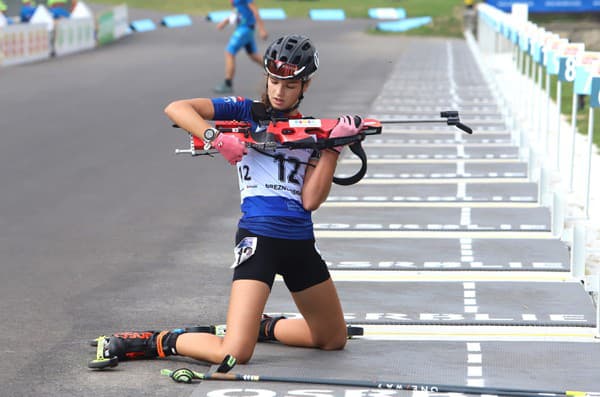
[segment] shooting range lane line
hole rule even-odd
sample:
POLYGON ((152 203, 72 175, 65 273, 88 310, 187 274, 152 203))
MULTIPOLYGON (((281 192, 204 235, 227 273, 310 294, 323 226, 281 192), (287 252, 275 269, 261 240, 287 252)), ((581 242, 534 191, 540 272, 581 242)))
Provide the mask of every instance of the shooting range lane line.
POLYGON ((513 282, 541 283, 552 282, 567 282, 572 281, 572 276, 567 272, 520 271, 491 271, 464 270, 448 271, 430 270, 408 271, 386 270, 330 270, 331 278, 337 282, 375 282, 388 283, 413 282, 476 281, 513 282))
MULTIPOLYGON (((321 208, 332 207, 412 207, 461 207, 465 205, 465 202, 401 202, 395 201, 397 202, 326 202, 321 205, 321 208)), ((468 202, 468 206, 476 208, 536 208, 540 206, 536 203, 510 202, 468 202)))
MULTIPOLYGON (((577 281, 520 282, 508 281, 427 281, 379 282, 367 281, 345 282, 335 279, 338 293, 344 304, 344 316, 349 323, 359 325, 380 325, 402 327, 411 325, 428 326, 519 326, 524 328, 535 327, 561 327, 565 329, 578 328, 587 328, 595 332, 595 309, 588 296, 577 281), (400 292, 402 298, 391 299, 400 292)), ((272 291, 273 300, 268 302, 265 311, 269 314, 281 313, 290 318, 302 317, 293 303, 284 299, 288 294, 283 283, 278 281, 274 285, 272 291)))
POLYGON ((350 213, 344 208, 328 207, 321 210, 313 219, 315 231, 331 230, 336 231, 425 231, 458 232, 462 231, 481 232, 516 231, 520 233, 533 232, 551 232, 549 209, 543 207, 521 208, 471 208, 467 204, 459 208, 431 207, 426 209, 406 207, 384 208, 365 207, 360 214, 350 213), (368 219, 368 222, 361 223, 361 219, 368 219))
POLYGON ((467 379, 467 386, 477 386, 481 387, 485 386, 485 381, 482 375, 483 369, 482 365, 483 361, 483 358, 481 350, 481 343, 477 342, 466 342, 467 354, 467 362, 468 366, 467 379))
POLYGON ((411 238, 460 238, 465 237, 483 239, 553 239, 555 238, 550 231, 544 232, 523 232, 491 231, 482 232, 476 231, 410 231, 406 230, 402 231, 368 231, 346 230, 342 231, 336 230, 315 230, 315 238, 411 238))
POLYGON ((447 203, 458 203, 463 204, 467 203, 471 207, 492 202, 498 205, 505 203, 512 204, 516 203, 537 205, 538 193, 537 184, 533 183, 496 184, 470 183, 466 181, 454 182, 441 182, 436 184, 424 184, 420 183, 404 184, 400 187, 393 187, 389 185, 367 184, 356 184, 351 190, 337 186, 333 186, 327 199, 323 205, 360 205, 364 203, 372 203, 384 205, 392 205, 396 203, 406 203, 418 206, 423 203, 443 205, 447 203))
MULTIPOLYGON (((420 162, 380 162, 368 163, 368 169, 363 180, 382 179, 420 179, 424 178, 437 180, 454 179, 461 179, 467 181, 484 178, 488 179, 517 178, 528 179, 528 166, 526 162, 519 161, 501 162, 466 162, 462 160, 440 162, 436 161, 420 162)), ((358 169, 357 163, 347 163, 341 162, 337 167, 335 175, 339 177, 347 177, 353 175, 358 169)))
MULTIPOLYGON (((443 164, 454 163, 461 164, 457 161, 473 164, 484 164, 507 163, 517 163, 522 162, 517 158, 495 159, 494 158, 484 159, 466 159, 448 158, 442 159, 436 158, 414 159, 368 159, 368 164, 418 164, 422 163, 433 164, 443 164)), ((360 164, 361 160, 356 160, 352 158, 339 160, 338 164, 360 164)))
MULTIPOLYGON (((467 352, 467 385, 472 386, 484 386, 485 382, 483 376, 483 365, 482 367, 483 358, 481 352, 481 344, 477 342, 466 342, 467 352)), ((475 313, 478 311, 476 291, 476 284, 472 281, 463 281, 464 309, 464 313, 475 313)), ((469 255, 472 261, 472 252, 471 239, 461 239, 461 254, 466 260, 466 256, 469 255)))
MULTIPOLYGON (((379 145, 366 153, 368 161, 397 160, 411 160, 415 161, 438 160, 479 160, 483 161, 504 160, 511 160, 518 161, 521 155, 518 147, 512 146, 497 146, 491 147, 479 146, 475 147, 459 144, 454 146, 437 146, 434 148, 422 145, 405 145, 402 147, 395 147, 389 148, 379 145)), ((356 160, 345 151, 343 157, 338 161, 344 163, 356 160)))
POLYGON ((317 244, 330 271, 345 271, 350 275, 354 274, 361 275, 364 271, 397 273, 408 277, 412 274, 425 274, 429 272, 437 277, 459 277, 451 274, 463 270, 468 275, 481 273, 489 275, 495 272, 504 273, 503 277, 526 272, 553 273, 568 273, 570 269, 570 261, 568 247, 557 238, 545 240, 503 239, 473 239, 469 238, 425 239, 396 239, 392 241, 385 239, 321 239, 317 244))
POLYGON ((468 326, 440 325, 430 326, 406 325, 402 326, 392 325, 360 325, 364 330, 364 335, 356 339, 368 341, 457 341, 471 342, 476 341, 482 342, 486 341, 491 342, 537 342, 570 343, 600 344, 593 328, 585 327, 566 327, 506 326, 468 326))

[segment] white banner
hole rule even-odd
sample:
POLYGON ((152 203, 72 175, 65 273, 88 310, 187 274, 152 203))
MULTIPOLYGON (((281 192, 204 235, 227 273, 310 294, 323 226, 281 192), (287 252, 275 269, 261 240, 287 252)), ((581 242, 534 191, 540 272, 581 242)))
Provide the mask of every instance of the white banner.
POLYGON ((0 29, 0 63, 4 66, 24 63, 50 58, 50 42, 49 33, 45 24, 17 24, 15 25, 10 25, 0 29))
POLYGON ((56 56, 60 56, 94 48, 95 44, 94 30, 95 28, 94 21, 92 18, 82 19, 59 19, 55 27, 54 44, 54 52, 56 56))

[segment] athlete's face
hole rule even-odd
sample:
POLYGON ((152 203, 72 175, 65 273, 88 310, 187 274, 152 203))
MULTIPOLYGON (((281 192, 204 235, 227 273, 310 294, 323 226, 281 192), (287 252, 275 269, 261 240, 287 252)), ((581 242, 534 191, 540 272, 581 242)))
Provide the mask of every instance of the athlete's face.
POLYGON ((273 108, 281 110, 290 108, 296 104, 303 89, 305 91, 308 86, 308 82, 305 81, 304 88, 300 80, 282 80, 269 76, 267 79, 267 91, 269 99, 273 108))

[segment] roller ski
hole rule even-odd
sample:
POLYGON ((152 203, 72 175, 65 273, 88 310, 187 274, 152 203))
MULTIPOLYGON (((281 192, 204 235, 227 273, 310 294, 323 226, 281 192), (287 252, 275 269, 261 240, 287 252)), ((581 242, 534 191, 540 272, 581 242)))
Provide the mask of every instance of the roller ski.
POLYGON ((175 342, 178 336, 184 333, 194 332, 195 333, 208 333, 219 336, 224 336, 225 332, 225 325, 212 325, 208 326, 200 326, 184 328, 179 328, 166 331, 142 331, 122 332, 107 336, 101 336, 91 341, 90 344, 96 347, 96 358, 88 362, 88 368, 101 369, 114 367, 118 365, 119 361, 143 359, 163 358, 170 355, 175 354, 175 342))

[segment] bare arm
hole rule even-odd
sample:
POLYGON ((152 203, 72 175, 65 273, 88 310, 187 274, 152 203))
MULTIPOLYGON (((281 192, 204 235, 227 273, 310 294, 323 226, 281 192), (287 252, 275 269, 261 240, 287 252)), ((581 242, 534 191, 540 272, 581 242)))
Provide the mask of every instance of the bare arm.
POLYGON ((325 150, 321 152, 321 157, 319 161, 310 161, 316 167, 307 167, 304 179, 304 183, 302 191, 302 204, 305 209, 309 211, 315 211, 326 200, 329 194, 339 154, 329 150, 325 150))
POLYGON ((264 23, 261 17, 257 7, 254 3, 249 3, 248 5, 249 7, 252 11, 255 17, 256 23, 259 33, 260 38, 264 40, 268 37, 268 34, 264 26, 264 23))
POLYGON ((167 116, 176 124, 180 127, 191 133, 202 140, 204 131, 212 126, 205 120, 212 120, 214 116, 214 107, 212 101, 208 98, 196 98, 190 99, 178 100, 171 103, 164 110, 167 116))

